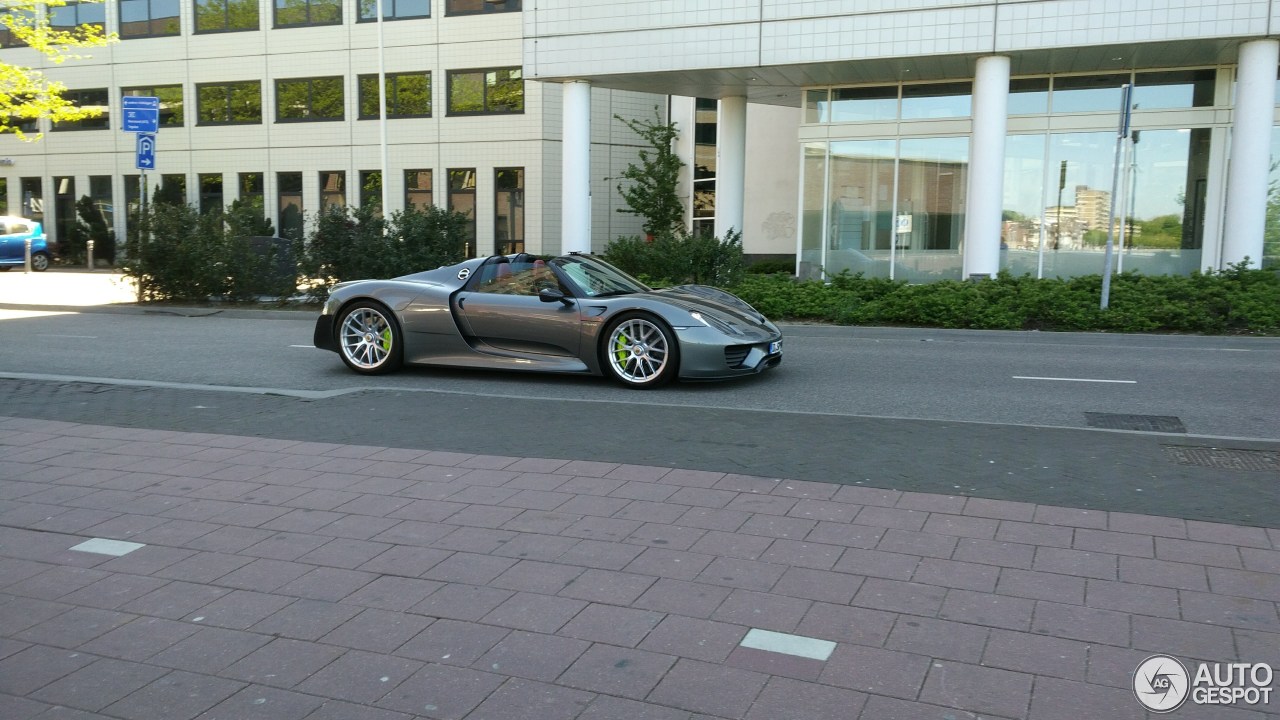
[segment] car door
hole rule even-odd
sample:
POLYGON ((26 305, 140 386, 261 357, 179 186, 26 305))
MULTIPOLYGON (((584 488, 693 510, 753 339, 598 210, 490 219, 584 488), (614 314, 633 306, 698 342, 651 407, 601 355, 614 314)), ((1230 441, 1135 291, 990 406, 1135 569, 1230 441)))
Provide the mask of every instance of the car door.
POLYGON ((13 262, 22 260, 21 242, 10 231, 9 223, 0 220, 0 262, 13 262))
POLYGON ((454 306, 464 333, 492 348, 517 353, 576 357, 579 349, 581 330, 580 314, 577 302, 543 302, 537 292, 544 287, 562 289, 553 271, 542 263, 488 263, 481 267, 472 282, 455 296, 454 306))

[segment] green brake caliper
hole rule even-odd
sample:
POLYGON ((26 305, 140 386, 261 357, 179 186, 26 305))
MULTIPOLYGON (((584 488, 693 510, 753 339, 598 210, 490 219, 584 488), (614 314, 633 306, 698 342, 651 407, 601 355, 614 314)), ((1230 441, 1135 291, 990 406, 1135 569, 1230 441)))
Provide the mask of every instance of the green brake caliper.
POLYGON ((382 349, 386 352, 390 350, 392 342, 392 333, 389 327, 383 330, 380 336, 382 343, 382 349))
POLYGON ((615 353, 617 362, 621 364, 625 364, 627 352, 626 347, 627 343, 623 334, 619 333, 615 343, 615 353))

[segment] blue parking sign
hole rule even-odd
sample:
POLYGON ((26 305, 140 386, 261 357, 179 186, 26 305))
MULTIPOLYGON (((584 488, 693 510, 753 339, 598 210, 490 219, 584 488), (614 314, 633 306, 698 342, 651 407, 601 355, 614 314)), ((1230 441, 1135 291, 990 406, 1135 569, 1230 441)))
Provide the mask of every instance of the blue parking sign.
POLYGON ((123 96, 122 101, 123 118, 122 129, 127 132, 142 133, 154 133, 158 131, 159 101, 157 97, 130 96, 123 96))
POLYGON ((148 133, 138 133, 136 137, 136 161, 135 168, 142 170, 155 170, 156 135, 148 133))

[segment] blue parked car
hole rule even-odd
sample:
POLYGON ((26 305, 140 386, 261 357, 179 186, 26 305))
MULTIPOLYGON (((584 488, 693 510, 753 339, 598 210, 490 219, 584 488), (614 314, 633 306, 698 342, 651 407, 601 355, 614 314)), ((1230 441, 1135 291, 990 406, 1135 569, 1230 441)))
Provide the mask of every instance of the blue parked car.
POLYGON ((42 272, 49 267, 52 258, 41 223, 29 219, 12 216, 0 216, 0 271, 6 271, 13 267, 20 267, 24 265, 25 246, 26 240, 31 239, 31 266, 33 271, 42 272))

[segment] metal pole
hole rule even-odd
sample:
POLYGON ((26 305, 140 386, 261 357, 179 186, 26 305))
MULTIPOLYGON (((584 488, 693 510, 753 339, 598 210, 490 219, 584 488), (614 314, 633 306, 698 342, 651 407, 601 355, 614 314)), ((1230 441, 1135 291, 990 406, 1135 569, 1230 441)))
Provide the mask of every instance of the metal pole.
POLYGON ((380 153, 381 165, 381 213, 384 218, 389 216, 389 181, 387 131, 387 104, 385 82, 384 44, 383 21, 383 0, 376 0, 377 27, 379 109, 380 153))
POLYGON ((92 271, 95 269, 94 256, 95 241, 92 239, 87 240, 87 270, 92 271))
POLYGON ((31 247, 32 241, 29 237, 24 240, 24 274, 28 274, 32 271, 31 260, 31 247))
POLYGON ((1128 134, 1130 114, 1129 110, 1131 85, 1127 83, 1121 87, 1122 97, 1120 127, 1117 137, 1115 155, 1113 162, 1113 177, 1112 181, 1108 227, 1102 282, 1100 309, 1108 309, 1113 261, 1113 248, 1115 229, 1115 219, 1116 201, 1121 165, 1121 153, 1125 138, 1128 134))

